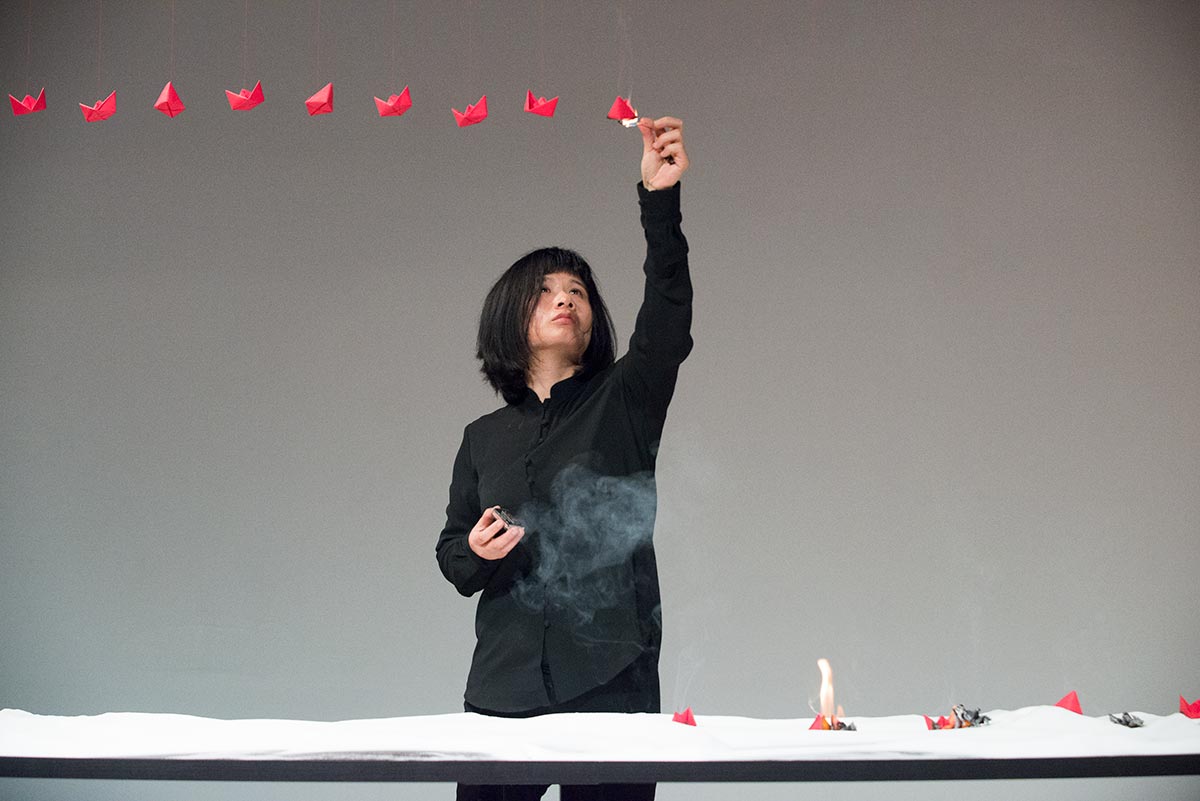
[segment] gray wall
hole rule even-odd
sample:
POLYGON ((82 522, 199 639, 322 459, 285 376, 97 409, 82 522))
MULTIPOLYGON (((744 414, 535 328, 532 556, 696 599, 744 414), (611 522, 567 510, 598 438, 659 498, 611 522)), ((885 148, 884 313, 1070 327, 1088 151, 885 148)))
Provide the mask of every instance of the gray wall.
MULTIPOLYGON (((818 655, 832 659, 847 714, 875 715, 1048 704, 1075 688, 1088 714, 1127 710, 1169 713, 1178 694, 1200 695, 1197 561, 1200 526, 1200 69, 1200 8, 1191 3, 821 3, 399 4, 393 59, 390 2, 322 3, 319 69, 315 3, 252 3, 243 73, 243 3, 176 3, 175 82, 189 109, 173 121, 150 108, 170 70, 170 3, 105 3, 100 74, 94 4, 35 3, 28 67, 24 2, 0 10, 0 89, 20 94, 46 85, 49 110, 0 123, 0 705, 55 715, 154 710, 223 717, 355 718, 457 711, 470 652, 473 608, 438 575, 432 553, 461 426, 497 405, 472 361, 475 316, 487 286, 518 254, 544 243, 577 247, 596 265, 624 342, 639 300, 638 137, 602 119, 615 93, 630 91, 642 113, 683 117, 695 166, 683 183, 697 297, 694 354, 684 368, 661 452, 658 545, 665 607, 664 704, 706 714, 804 718, 816 700, 818 655), (268 102, 248 115, 229 111, 222 91, 262 79, 268 102), (371 97, 411 85, 415 107, 400 119, 378 119, 371 97), (448 112, 487 91, 493 118, 459 131, 448 112), (103 124, 84 125, 77 106, 118 90, 118 115, 103 124), (520 112, 525 89, 563 96, 553 121, 520 112), (301 101, 333 79, 336 113, 309 119, 301 101)), ((6 781, 0 795, 17 798, 429 797, 447 788, 229 787, 6 781)), ((973 794, 1196 797, 1191 779, 975 786, 973 794)), ((961 787, 820 787, 828 797, 958 796, 961 787)), ((661 798, 721 798, 733 787, 663 787, 661 798)), ((746 797, 786 797, 795 788, 737 788, 746 797)))

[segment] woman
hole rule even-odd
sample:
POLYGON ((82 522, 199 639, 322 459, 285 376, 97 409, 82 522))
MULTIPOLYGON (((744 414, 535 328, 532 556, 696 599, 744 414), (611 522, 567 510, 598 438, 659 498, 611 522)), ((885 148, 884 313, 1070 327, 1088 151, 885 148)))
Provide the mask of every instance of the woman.
MULTIPOLYGON (((481 592, 476 615, 476 645, 465 693, 465 710, 489 715, 524 717, 556 712, 659 712, 657 663, 661 634, 658 581, 652 542, 655 508, 654 469, 659 440, 679 367, 690 351, 691 292, 686 243, 680 229, 678 180, 689 165, 678 118, 639 119, 644 144, 638 190, 647 245, 645 294, 627 355, 616 361, 612 323, 589 266, 576 252, 555 248, 535 251, 519 259, 491 288, 481 315, 478 348, 484 374, 507 405, 467 426, 454 466, 446 524, 437 543, 437 557, 443 574, 466 597, 481 592)), ((585 788, 564 787, 561 798, 654 798, 654 785, 602 785, 585 788)), ((496 787, 459 785, 458 799, 540 799, 545 786, 496 787)))

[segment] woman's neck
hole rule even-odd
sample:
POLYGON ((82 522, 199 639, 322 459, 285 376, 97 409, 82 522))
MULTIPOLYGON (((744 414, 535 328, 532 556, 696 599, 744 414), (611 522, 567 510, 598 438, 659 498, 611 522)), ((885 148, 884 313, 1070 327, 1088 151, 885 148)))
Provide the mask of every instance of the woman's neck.
POLYGON ((526 377, 527 384, 543 402, 549 397, 552 387, 559 382, 574 375, 581 369, 581 365, 567 360, 546 362, 535 358, 528 371, 526 377))

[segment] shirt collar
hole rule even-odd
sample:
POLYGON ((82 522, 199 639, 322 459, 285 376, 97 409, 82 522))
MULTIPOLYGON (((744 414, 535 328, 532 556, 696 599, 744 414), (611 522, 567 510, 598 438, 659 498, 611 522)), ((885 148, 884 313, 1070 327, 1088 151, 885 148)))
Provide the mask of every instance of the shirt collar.
MULTIPOLYGON (((575 374, 554 384, 551 388, 550 395, 545 404, 560 404, 572 400, 582 391, 586 383, 583 369, 575 374)), ((520 405, 521 409, 539 410, 543 405, 534 390, 527 387, 525 395, 520 405)))

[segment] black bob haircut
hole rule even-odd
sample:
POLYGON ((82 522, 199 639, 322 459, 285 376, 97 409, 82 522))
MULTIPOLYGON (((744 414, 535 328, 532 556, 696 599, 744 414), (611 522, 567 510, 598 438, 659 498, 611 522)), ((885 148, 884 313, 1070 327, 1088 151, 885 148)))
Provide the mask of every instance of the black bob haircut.
POLYGON ((480 317, 476 356, 482 361, 481 370, 489 384, 510 404, 520 403, 527 391, 526 375, 531 358, 528 336, 529 325, 545 276, 555 273, 565 273, 576 277, 584 284, 592 313, 593 325, 588 347, 583 355, 581 375, 592 375, 609 367, 615 360, 615 332, 608 309, 601 296, 590 266, 576 251, 556 247, 533 250, 520 258, 502 274, 486 296, 480 317))

